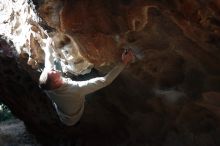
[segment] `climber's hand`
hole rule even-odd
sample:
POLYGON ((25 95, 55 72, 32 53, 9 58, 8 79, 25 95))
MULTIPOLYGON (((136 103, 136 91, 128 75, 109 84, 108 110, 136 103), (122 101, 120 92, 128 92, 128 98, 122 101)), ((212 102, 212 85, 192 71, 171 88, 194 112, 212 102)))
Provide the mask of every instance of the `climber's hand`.
POLYGON ((130 50, 126 49, 125 50, 122 55, 122 62, 126 65, 133 62, 135 58, 135 56, 133 52, 131 51, 133 50, 128 49, 130 50))

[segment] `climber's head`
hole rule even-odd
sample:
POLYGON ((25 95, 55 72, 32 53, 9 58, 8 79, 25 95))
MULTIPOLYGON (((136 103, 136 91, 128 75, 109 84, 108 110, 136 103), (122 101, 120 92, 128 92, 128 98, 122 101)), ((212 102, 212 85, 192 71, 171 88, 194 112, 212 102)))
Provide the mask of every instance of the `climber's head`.
POLYGON ((47 71, 49 70, 44 70, 41 74, 39 81, 39 84, 41 88, 47 90, 51 90, 59 88, 63 83, 62 77, 60 72, 53 70, 47 71))

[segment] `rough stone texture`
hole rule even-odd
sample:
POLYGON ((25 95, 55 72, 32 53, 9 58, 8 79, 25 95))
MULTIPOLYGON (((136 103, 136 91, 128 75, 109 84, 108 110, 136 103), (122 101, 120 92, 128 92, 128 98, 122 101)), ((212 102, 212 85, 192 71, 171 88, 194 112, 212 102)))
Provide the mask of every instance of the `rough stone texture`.
MULTIPOLYGON (((120 60, 120 55, 124 48, 131 48, 137 56, 136 62, 132 64, 109 86, 89 96, 86 105, 85 112, 79 125, 69 128, 61 125, 54 112, 50 102, 44 94, 37 86, 36 80, 39 74, 26 65, 22 56, 17 60, 5 57, 11 51, 4 41, 0 42, 2 50, 0 65, 2 78, 0 80, 1 90, 1 98, 28 126, 37 135, 43 134, 43 140, 51 144, 48 135, 56 137, 55 144, 59 145, 60 143, 82 145, 103 145, 107 146, 118 145, 132 146, 137 145, 168 146, 195 145, 220 146, 219 112, 220 72, 220 52, 219 39, 220 5, 218 0, 203 1, 199 0, 192 1, 186 0, 144 0, 81 0, 71 1, 51 0, 39 1, 35 0, 39 14, 51 28, 49 34, 55 42, 55 53, 66 49, 80 54, 79 60, 74 60, 76 65, 82 59, 86 60, 94 65, 101 72, 107 72, 111 66, 120 60), (16 81, 15 74, 21 78, 28 77, 28 81, 16 81), (25 110, 20 109, 25 106, 25 110)), ((37 50, 38 42, 31 40, 37 50)), ((68 61, 67 57, 61 53, 60 56, 68 61)), ((40 56, 35 50, 35 57, 40 56)), ((86 76, 79 76, 74 78, 83 78, 86 76)), ((50 27, 42 27, 47 29, 50 27)))
MULTIPOLYGON (((11 40, 14 44, 15 48, 19 54, 24 54, 29 56, 27 63, 32 66, 35 70, 41 70, 44 62, 44 55, 45 47, 51 47, 53 50, 53 54, 54 58, 61 61, 62 68, 63 72, 69 72, 76 75, 80 74, 84 74, 89 72, 93 66, 87 59, 83 58, 79 52, 78 44, 63 35, 58 33, 54 34, 54 29, 45 24, 44 20, 41 20, 37 14, 34 6, 31 1, 26 0, 22 0, 16 1, 10 0, 8 1, 0 1, 0 15, 1 19, 0 20, 0 35, 5 37, 5 39, 11 40), (54 39, 53 43, 50 43, 52 38, 54 39), (43 28, 47 28, 46 30, 43 28)), ((56 17, 54 18, 51 15, 51 19, 56 19, 56 17)))
POLYGON ((121 54, 126 43, 126 34, 130 31, 139 31, 143 29, 147 23, 147 19, 148 9, 153 6, 148 6, 141 1, 134 1, 126 2, 114 0, 112 1, 105 1, 101 0, 97 1, 72 1, 68 0, 62 3, 58 2, 60 6, 56 8, 55 7, 56 11, 53 10, 54 6, 54 1, 47 1, 39 8, 40 14, 47 22, 50 26, 55 28, 80 44, 80 51, 84 57, 97 66, 103 65, 108 65, 114 63, 119 60, 121 54), (50 15, 54 16, 61 16, 54 19, 48 19, 48 10, 53 9, 50 11, 50 15))

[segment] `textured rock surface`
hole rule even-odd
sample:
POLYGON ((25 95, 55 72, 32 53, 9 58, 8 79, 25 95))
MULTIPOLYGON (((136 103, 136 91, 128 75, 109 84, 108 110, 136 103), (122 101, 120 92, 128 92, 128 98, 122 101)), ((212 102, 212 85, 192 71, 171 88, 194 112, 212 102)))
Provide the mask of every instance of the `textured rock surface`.
MULTIPOLYGON (((3 57, 1 57, 1 74, 4 78, 0 79, 1 87, 5 90, 0 90, 5 103, 10 105, 11 109, 37 134, 42 133, 48 136, 52 133, 58 141, 57 136, 68 144, 73 143, 80 145, 151 145, 155 146, 206 145, 220 145, 219 117, 220 67, 220 49, 219 42, 220 14, 219 10, 220 6, 218 0, 206 1, 197 0, 193 1, 185 0, 152 1, 148 0, 86 0, 70 1, 52 0, 38 1, 33 2, 38 5, 37 10, 44 21, 44 26, 39 24, 40 29, 47 29, 47 32, 42 30, 46 35, 54 40, 54 46, 55 54, 62 59, 69 73, 74 66, 80 66, 75 73, 79 73, 87 67, 93 66, 100 71, 105 72, 120 59, 120 55, 124 48, 132 48, 137 57, 136 62, 132 64, 108 87, 88 96, 85 112, 80 123, 77 127, 66 128, 61 126, 49 102, 43 93, 37 87, 36 81, 32 84, 35 88, 26 92, 15 92, 19 89, 15 88, 18 83, 14 81, 14 76, 7 72, 7 67, 3 57), (22 107, 26 107, 27 116, 24 111, 20 109, 16 99, 23 99, 22 107), (5 88, 4 84, 10 79, 10 84, 5 88), (83 69, 79 69, 82 67, 81 61, 85 63, 83 69), (41 112, 36 112, 38 108, 42 108, 41 112), (49 106, 43 106, 44 101, 49 106), (45 28, 45 22, 49 26, 45 28), (35 112, 37 116, 31 116, 35 112), (48 127, 46 131, 42 127, 48 127), (16 91, 11 93, 8 91, 16 91)), ((20 71, 16 73, 20 75, 25 72, 24 76, 31 76, 33 80, 37 80, 38 74, 23 62, 18 67, 15 63, 8 66, 20 71)), ((1 40, 2 56, 7 56, 9 50, 5 42, 1 40)), ((36 46, 41 46, 41 52, 44 45, 31 38, 31 44, 38 50, 36 46)), ((34 59, 42 57, 39 51, 34 51, 34 59)), ((19 86, 28 89, 29 85, 18 82, 19 86)), ((79 76, 78 79, 86 76, 79 76)))
POLYGON ((52 30, 45 30, 41 27, 51 28, 49 26, 45 26, 44 22, 38 17, 34 6, 31 1, 26 0, 16 1, 11 0, 7 1, 2 0, 0 3, 0 17, 1 15, 0 23, 0 35, 4 36, 7 39, 12 41, 18 53, 21 54, 27 55, 29 56, 28 60, 28 64, 32 66, 32 68, 40 70, 44 61, 44 47, 52 47, 54 51, 53 55, 55 59, 61 60, 61 64, 64 72, 70 72, 77 75, 80 74, 84 74, 89 72, 93 65, 86 60, 88 59, 83 58, 79 52, 79 48, 77 44, 73 41, 71 41, 66 37, 61 34, 47 33, 52 30), (52 37, 54 41, 51 45, 50 41, 52 37))

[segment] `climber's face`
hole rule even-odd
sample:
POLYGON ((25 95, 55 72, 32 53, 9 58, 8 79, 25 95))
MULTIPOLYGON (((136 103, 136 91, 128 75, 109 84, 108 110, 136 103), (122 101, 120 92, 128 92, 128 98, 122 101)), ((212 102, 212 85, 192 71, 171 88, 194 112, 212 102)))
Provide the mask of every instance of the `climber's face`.
POLYGON ((61 73, 57 71, 52 70, 52 72, 51 70, 48 74, 48 77, 51 82, 51 89, 56 89, 60 87, 63 83, 62 76, 61 78, 61 73))

